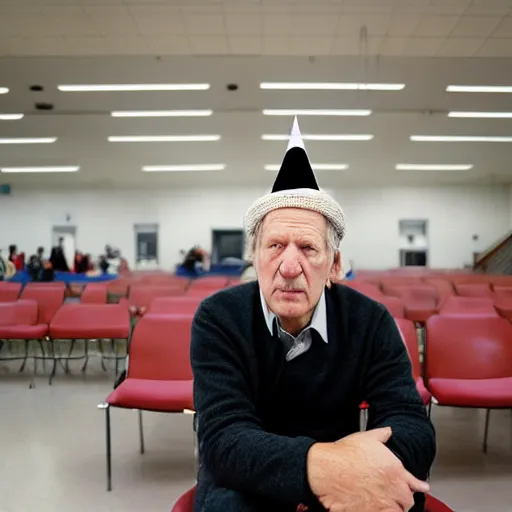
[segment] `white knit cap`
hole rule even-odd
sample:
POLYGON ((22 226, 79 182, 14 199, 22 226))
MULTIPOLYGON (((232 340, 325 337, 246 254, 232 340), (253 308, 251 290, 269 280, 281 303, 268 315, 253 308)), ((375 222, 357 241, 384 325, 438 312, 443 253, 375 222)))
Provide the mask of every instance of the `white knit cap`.
POLYGON ((339 243, 345 235, 345 220, 343 211, 337 202, 327 193, 319 189, 314 173, 306 153, 298 124, 297 118, 295 118, 286 154, 271 192, 256 200, 247 211, 244 222, 246 233, 248 237, 254 236, 257 226, 268 213, 279 208, 299 208, 314 211, 324 215, 334 228, 339 243))

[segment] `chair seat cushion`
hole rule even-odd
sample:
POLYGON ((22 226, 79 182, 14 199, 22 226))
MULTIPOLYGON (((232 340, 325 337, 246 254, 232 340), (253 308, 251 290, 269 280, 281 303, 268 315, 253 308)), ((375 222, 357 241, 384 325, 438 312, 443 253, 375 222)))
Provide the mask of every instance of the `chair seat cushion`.
POLYGON ((424 405, 428 405, 431 400, 432 396, 431 394, 425 386, 424 382, 422 377, 418 377, 420 378, 417 378, 416 383, 417 389, 421 397, 424 404, 424 405))
POLYGON ((172 381, 139 379, 127 377, 108 397, 106 401, 112 406, 118 407, 148 410, 164 412, 181 412, 186 409, 193 410, 193 381, 172 381))
POLYGON ((485 379, 455 379, 433 378, 429 380, 429 386, 430 390, 440 405, 446 405, 466 407, 496 408, 503 407, 512 407, 512 376, 507 378, 485 379))
POLYGON ((20 325, 0 326, 0 338, 7 339, 14 339, 12 340, 21 339, 40 339, 48 334, 48 324, 37 324, 35 325, 20 325))

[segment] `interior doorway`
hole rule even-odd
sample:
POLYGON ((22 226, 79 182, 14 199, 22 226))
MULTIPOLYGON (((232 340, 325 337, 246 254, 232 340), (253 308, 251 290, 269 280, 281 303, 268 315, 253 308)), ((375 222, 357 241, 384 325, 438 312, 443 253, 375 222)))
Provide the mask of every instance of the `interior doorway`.
POLYGON ((52 244, 48 256, 49 257, 51 253, 51 249, 59 244, 59 240, 63 238, 63 250, 69 269, 73 269, 76 249, 76 226, 53 226, 52 231, 52 244))

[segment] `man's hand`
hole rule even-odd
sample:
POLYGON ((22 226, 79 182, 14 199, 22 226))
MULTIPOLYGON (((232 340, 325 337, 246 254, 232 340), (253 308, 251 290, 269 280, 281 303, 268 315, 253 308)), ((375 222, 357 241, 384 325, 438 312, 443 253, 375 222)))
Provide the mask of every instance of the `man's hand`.
POLYGON ((385 445, 392 433, 390 428, 381 428, 351 435, 334 443, 316 443, 309 450, 307 460, 307 471, 310 488, 325 508, 331 512, 408 512, 414 504, 413 492, 429 492, 428 484, 417 479, 405 469, 400 461, 385 445))

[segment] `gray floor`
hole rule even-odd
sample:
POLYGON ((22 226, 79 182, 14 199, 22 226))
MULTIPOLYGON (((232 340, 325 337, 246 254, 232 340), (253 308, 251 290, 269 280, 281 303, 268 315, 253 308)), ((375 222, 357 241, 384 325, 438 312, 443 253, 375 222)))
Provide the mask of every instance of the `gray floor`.
MULTIPOLYGON (((29 372, 20 375, 16 371, 18 364, 0 362, 0 512, 91 512, 168 512, 178 496, 194 483, 193 443, 191 416, 145 413, 146 454, 140 455, 138 449, 137 413, 133 411, 112 410, 113 458, 113 492, 107 493, 105 489, 104 413, 95 407, 103 401, 111 389, 112 381, 99 368, 98 361, 92 360, 85 379, 79 372, 80 362, 73 363, 71 375, 64 376, 61 369, 51 388, 43 377, 38 378, 36 389, 28 390, 29 372)), ((441 408, 434 408, 433 415, 438 434, 438 456, 432 475, 432 492, 451 505, 458 512, 510 512, 512 507, 512 411, 492 412, 488 454, 484 455, 481 450, 484 421, 484 411, 441 408)))

